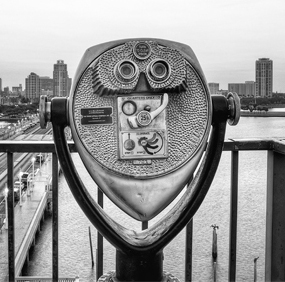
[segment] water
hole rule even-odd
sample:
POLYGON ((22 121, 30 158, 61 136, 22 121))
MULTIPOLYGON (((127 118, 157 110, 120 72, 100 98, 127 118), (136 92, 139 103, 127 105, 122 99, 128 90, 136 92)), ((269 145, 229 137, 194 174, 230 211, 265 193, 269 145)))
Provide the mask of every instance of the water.
POLYGON ((285 110, 285 108, 283 107, 281 108, 273 108, 269 109, 269 111, 276 112, 284 112, 285 110))
MULTIPOLYGON (((237 276, 237 281, 253 281, 253 258, 259 257, 257 264, 258 281, 264 281, 265 245, 266 187, 266 170, 267 152, 260 151, 256 152, 240 152, 239 173, 238 231, 237 276)), ((230 152, 224 152, 216 176, 208 193, 202 205, 194 217, 193 266, 193 281, 213 281, 212 250, 212 224, 216 224, 220 227, 217 231, 218 237, 217 281, 227 281, 229 252, 228 248, 229 240, 230 175, 230 152)), ((83 213, 75 201, 63 177, 61 176, 59 186, 59 275, 69 277, 79 275, 81 281, 95 281, 95 268, 92 270, 88 231, 88 227, 91 226, 94 255, 96 246, 96 230, 83 213)), ((285 119, 279 117, 265 118, 247 117, 241 119, 238 125, 234 127, 228 126, 226 138, 248 138, 285 137, 285 119)), ((52 276, 52 247, 51 220, 49 219, 46 223, 36 246, 28 271, 28 275, 37 276, 52 276)), ((185 235, 184 229, 165 249, 164 269, 170 272, 184 282, 184 257, 185 235)), ((127 227, 140 230, 141 224, 126 215, 105 198, 104 207, 113 218, 127 227)), ((115 269, 115 249, 104 239, 104 272, 115 269)), ((86 185, 96 198, 96 186, 85 170, 78 156, 74 155, 76 166, 86 185)))

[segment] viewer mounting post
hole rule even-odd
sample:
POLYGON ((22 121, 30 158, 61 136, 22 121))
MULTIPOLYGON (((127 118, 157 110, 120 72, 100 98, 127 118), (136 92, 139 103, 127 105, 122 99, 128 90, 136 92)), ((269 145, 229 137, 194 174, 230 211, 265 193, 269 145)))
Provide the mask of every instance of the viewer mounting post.
POLYGON ((144 39, 127 39, 104 43, 90 48, 85 53, 78 67, 69 98, 57 97, 48 102, 45 96, 41 96, 40 109, 41 124, 44 128, 48 122, 52 122, 56 150, 64 175, 75 198, 86 215, 98 230, 116 249, 116 271, 101 276, 97 281, 180 281, 163 270, 163 249, 185 226, 191 219, 201 204, 210 186, 219 162, 224 142, 226 123, 234 126, 238 122, 240 109, 239 98, 232 92, 226 97, 219 95, 210 95, 207 83, 199 63, 192 49, 184 44, 160 39, 142 38, 144 39), (87 170, 102 192, 127 214, 143 223, 144 231, 127 229, 108 216, 88 192, 75 168, 66 142, 64 130, 66 126, 70 126, 73 139, 79 154, 87 170), (147 227, 146 222, 155 217, 176 198, 189 181, 189 186, 174 208, 155 224, 147 227), (199 163, 200 167, 193 180, 190 180, 199 163))

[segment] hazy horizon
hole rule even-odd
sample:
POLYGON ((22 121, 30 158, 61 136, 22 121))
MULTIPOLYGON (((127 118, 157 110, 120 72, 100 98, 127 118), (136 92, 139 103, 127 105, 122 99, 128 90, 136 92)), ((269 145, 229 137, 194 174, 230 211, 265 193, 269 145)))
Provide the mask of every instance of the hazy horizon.
POLYGON ((2 78, 2 88, 22 85, 25 90, 25 80, 32 71, 40 76, 48 76, 52 78, 53 66, 58 60, 64 60, 68 67, 69 77, 73 78, 81 58, 86 50, 90 47, 104 42, 127 38, 160 38, 183 43, 191 47, 199 60, 208 82, 215 82, 220 84, 220 89, 228 89, 228 83, 243 83, 247 81, 255 81, 255 61, 262 57, 273 59, 273 92, 285 92, 285 56, 284 52, 285 24, 283 13, 285 9, 285 0, 218 0, 214 1, 208 0, 191 1, 187 0, 172 1, 168 0, 160 1, 130 1, 126 0, 118 1, 107 0, 103 1, 78 1, 54 0, 43 2, 32 0, 25 1, 15 0, 1 3, 1 34, 0 78, 2 78))

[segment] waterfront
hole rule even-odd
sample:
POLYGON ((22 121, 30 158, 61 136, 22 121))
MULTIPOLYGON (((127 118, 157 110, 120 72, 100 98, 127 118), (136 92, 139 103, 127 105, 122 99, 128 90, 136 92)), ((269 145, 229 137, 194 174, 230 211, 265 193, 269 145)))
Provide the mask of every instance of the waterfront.
MULTIPOLYGON (((246 281, 253 280, 253 259, 259 255, 257 266, 258 272, 258 281, 264 281, 264 261, 265 257, 264 250, 266 190, 266 164, 267 152, 240 152, 239 194, 238 223, 237 281, 246 281)), ((213 274, 211 253, 212 233, 211 225, 216 223, 219 227, 218 232, 218 248, 217 281, 226 281, 228 268, 229 195, 230 179, 230 152, 224 152, 216 177, 204 202, 194 218, 194 228, 193 281, 213 281, 213 274)), ((59 240, 60 262, 60 276, 74 276, 79 275, 81 281, 95 281, 95 269, 92 271, 88 233, 88 229, 91 225, 76 203, 63 177, 59 183, 59 240)), ((284 128, 285 118, 248 118, 242 118, 237 127, 227 127, 227 138, 279 137, 285 136, 284 128)), ((51 276, 51 222, 49 219, 44 227, 35 250, 28 272, 29 275, 51 276)), ((165 250, 164 269, 171 272, 184 282, 184 252, 185 234, 183 230, 179 235, 165 250)), ((141 224, 127 217, 107 200, 105 200, 105 207, 109 214, 129 228, 139 229, 141 224)), ((104 272, 115 268, 114 264, 115 254, 114 248, 104 240, 104 272)), ((87 176, 84 168, 78 157, 74 155, 77 167, 83 177, 84 181, 96 196, 96 188, 89 176, 87 176)), ((96 242, 96 229, 91 226, 93 249, 96 242)))

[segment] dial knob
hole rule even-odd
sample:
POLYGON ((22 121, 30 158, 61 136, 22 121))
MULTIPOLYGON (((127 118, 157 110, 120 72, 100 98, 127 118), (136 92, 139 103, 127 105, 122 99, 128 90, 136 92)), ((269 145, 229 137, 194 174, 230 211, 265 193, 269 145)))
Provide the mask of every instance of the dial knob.
POLYGON ((133 150, 135 147, 135 142, 131 139, 127 139, 124 143, 124 148, 129 151, 133 150))

